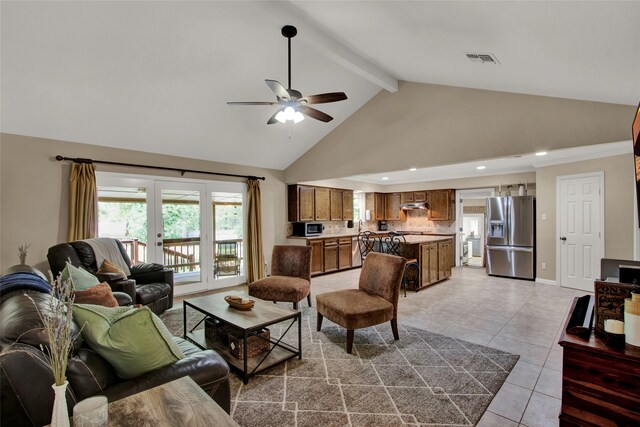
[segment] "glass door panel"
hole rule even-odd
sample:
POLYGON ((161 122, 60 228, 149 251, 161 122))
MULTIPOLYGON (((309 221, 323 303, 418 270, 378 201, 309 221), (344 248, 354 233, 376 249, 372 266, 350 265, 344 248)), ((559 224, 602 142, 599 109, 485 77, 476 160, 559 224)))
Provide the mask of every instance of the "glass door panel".
POLYGON ((196 184, 194 189, 170 188, 158 188, 161 202, 161 229, 158 233, 157 247, 162 248, 162 262, 166 267, 174 269, 174 278, 176 286, 202 282, 201 269, 201 212, 200 199, 201 191, 196 184))
POLYGON ((211 195, 213 227, 213 244, 214 278, 217 279, 229 276, 240 276, 244 270, 243 257, 243 216, 242 203, 243 193, 219 192, 213 191, 211 195))
POLYGON ((148 225, 147 188, 141 187, 107 186, 98 186, 98 237, 105 237, 116 238, 122 242, 131 260, 133 265, 147 262, 148 225))

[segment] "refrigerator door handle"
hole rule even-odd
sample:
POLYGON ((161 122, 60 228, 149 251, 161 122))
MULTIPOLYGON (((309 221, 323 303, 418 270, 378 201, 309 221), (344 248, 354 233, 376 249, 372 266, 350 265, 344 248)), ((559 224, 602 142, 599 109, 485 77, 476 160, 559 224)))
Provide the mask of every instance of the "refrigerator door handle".
POLYGON ((504 246, 495 246, 487 245, 487 250, 509 251, 529 252, 533 252, 533 248, 531 247, 526 247, 504 246))

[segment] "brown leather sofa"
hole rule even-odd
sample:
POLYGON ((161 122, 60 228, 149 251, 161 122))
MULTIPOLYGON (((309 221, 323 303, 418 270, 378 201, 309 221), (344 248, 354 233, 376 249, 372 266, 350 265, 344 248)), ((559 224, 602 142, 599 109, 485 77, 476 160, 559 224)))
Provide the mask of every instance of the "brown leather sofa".
MULTIPOLYGON (((50 295, 42 292, 28 290, 14 291, 2 298, 3 302, 0 308, 0 323, 2 327, 0 333, 0 426, 42 426, 50 423, 54 397, 51 386, 54 382, 52 374, 47 364, 47 357, 42 348, 48 345, 47 336, 41 328, 42 324, 35 306, 25 293, 33 299, 41 312, 45 314, 50 295)), ((188 375, 226 411, 230 411, 229 365, 213 350, 203 351, 185 340, 173 337, 187 357, 175 363, 132 379, 126 380, 117 377, 111 365, 83 342, 78 326, 74 322, 73 327, 75 339, 73 354, 69 358, 67 370, 69 385, 67 391, 67 403, 70 416, 73 407, 78 401, 94 395, 106 395, 111 402, 188 375)))
POLYGON ((124 281, 112 273, 97 273, 99 268, 92 247, 84 241, 76 241, 68 243, 62 243, 49 248, 47 256, 52 273, 56 276, 64 269, 68 260, 73 266, 82 268, 97 276, 100 281, 107 282, 114 292, 124 292, 130 296, 134 304, 141 304, 147 306, 156 314, 160 314, 173 306, 174 283, 173 270, 165 268, 158 264, 140 264, 132 266, 131 261, 124 247, 120 241, 116 240, 121 254, 132 272, 124 281))

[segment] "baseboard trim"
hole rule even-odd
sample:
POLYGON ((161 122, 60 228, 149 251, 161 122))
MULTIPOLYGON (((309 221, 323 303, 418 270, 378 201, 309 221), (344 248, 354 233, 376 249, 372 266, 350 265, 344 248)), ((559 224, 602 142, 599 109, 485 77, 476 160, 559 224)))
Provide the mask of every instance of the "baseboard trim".
POLYGON ((554 280, 544 279, 540 278, 536 278, 535 282, 536 281, 538 283, 550 285, 557 285, 557 282, 554 280))

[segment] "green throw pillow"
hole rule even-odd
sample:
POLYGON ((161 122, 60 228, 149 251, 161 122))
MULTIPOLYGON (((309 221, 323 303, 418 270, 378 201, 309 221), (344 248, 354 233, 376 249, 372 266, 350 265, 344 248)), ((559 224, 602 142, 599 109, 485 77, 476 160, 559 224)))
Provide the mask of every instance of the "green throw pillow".
POLYGON ((64 281, 71 279, 74 289, 79 290, 85 290, 91 288, 96 285, 101 284, 98 278, 89 272, 81 268, 78 268, 72 265, 67 261, 64 269, 61 273, 61 280, 64 281))
POLYGON ((92 349, 109 362, 114 368, 118 376, 127 379, 134 378, 147 372, 155 370, 186 357, 173 340, 171 334, 159 318, 148 308, 117 307, 113 308, 87 304, 75 304, 73 308, 73 316, 77 324, 82 327, 82 335, 92 349))

